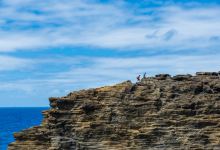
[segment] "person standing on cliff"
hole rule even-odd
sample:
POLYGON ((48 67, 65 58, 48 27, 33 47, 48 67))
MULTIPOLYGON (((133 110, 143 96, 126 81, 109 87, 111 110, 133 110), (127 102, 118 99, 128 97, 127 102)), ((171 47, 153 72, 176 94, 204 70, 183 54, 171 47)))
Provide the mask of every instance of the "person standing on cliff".
POLYGON ((141 81, 140 80, 141 75, 138 75, 137 77, 137 81, 141 81))
POLYGON ((143 79, 147 78, 146 77, 146 71, 143 76, 143 79))

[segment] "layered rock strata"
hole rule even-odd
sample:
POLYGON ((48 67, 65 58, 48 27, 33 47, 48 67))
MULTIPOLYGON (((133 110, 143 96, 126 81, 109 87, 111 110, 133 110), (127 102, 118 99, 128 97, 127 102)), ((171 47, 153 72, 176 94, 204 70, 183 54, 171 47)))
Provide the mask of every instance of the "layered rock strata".
POLYGON ((172 77, 167 74, 156 75, 155 77, 144 78, 140 82, 133 84, 129 81, 124 82, 116 85, 73 92, 64 97, 53 97, 49 99, 51 107, 51 109, 43 112, 44 118, 40 126, 33 127, 14 134, 16 141, 10 144, 8 150, 73 150, 77 149, 90 150, 118 150, 155 149, 220 149, 220 78, 219 73, 201 72, 194 76, 188 75, 179 75, 172 77))

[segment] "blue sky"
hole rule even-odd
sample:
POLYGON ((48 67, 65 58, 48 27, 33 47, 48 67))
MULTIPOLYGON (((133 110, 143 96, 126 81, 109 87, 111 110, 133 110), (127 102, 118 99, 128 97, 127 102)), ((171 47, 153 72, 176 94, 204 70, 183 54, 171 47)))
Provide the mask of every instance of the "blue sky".
POLYGON ((216 0, 123 0, 37 0, 0 0, 0 86, 0 107, 43 106, 48 106, 48 97, 53 96, 63 96, 67 94, 71 91, 88 88, 114 84, 128 79, 135 81, 136 75, 146 72, 148 76, 154 75, 160 73, 179 74, 194 73, 197 71, 220 71, 220 1, 216 0))

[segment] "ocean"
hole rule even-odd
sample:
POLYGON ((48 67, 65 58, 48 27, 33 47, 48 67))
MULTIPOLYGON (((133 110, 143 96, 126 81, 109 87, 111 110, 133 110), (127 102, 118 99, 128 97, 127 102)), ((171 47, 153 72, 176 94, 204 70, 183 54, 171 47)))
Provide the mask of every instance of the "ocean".
POLYGON ((8 145, 8 144, 14 141, 13 134, 15 132, 17 132, 30 127, 35 126, 40 124, 43 118, 41 111, 49 109, 46 107, 41 108, 37 107, 29 107, 27 108, 0 108, 0 150, 6 150, 8 145))

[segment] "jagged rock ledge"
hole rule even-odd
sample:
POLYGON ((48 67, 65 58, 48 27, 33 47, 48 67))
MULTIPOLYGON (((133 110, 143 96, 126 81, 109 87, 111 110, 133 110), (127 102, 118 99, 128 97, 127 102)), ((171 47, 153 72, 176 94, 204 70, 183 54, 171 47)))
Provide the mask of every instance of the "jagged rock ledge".
POLYGON ((40 126, 33 127, 14 134, 16 141, 10 144, 8 150, 54 150, 89 149, 125 150, 130 149, 203 149, 220 149, 220 72, 198 72, 195 76, 189 75, 179 75, 171 77, 169 74, 162 74, 151 77, 144 78, 140 82, 133 84, 129 81, 124 82, 116 85, 73 92, 64 97, 53 97, 49 99, 51 107, 51 109, 43 112, 44 118, 40 126))

